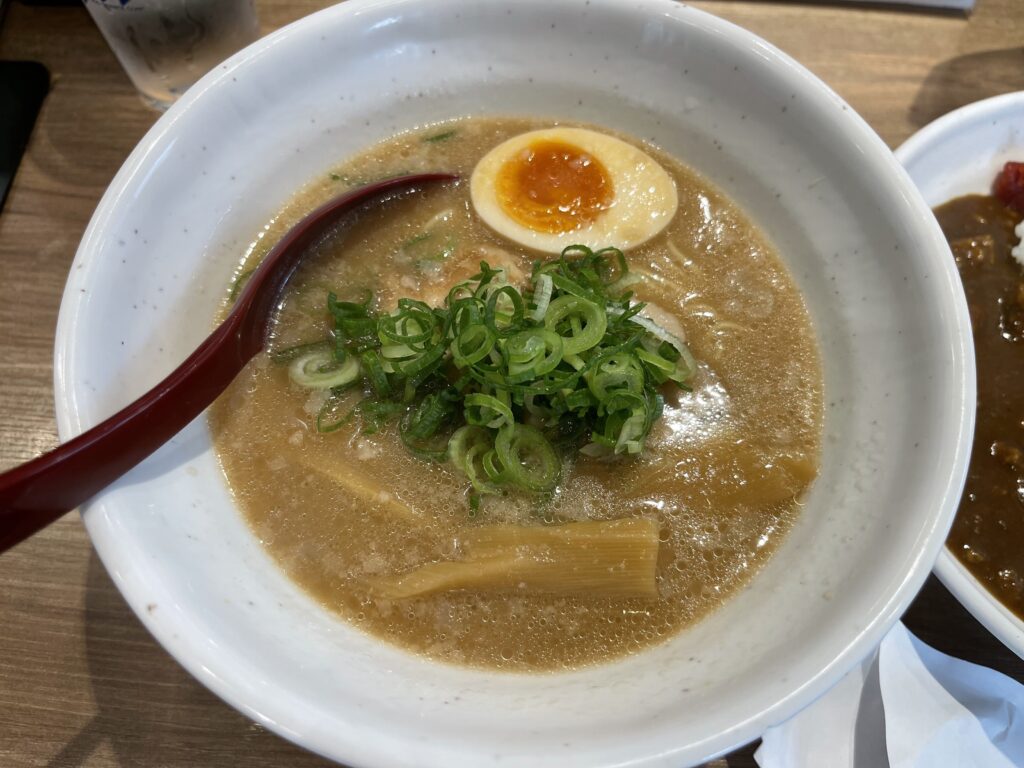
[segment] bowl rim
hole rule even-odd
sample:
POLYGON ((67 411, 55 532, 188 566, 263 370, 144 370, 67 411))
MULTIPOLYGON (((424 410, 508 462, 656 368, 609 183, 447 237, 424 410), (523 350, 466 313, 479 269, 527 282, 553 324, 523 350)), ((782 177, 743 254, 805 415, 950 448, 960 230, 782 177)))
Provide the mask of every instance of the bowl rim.
MULTIPOLYGON (((953 462, 944 478, 940 506, 920 530, 926 545, 917 552, 908 571, 862 629, 827 665, 800 681, 770 707, 700 742, 705 761, 755 740, 767 728, 791 716, 821 696, 873 650, 908 607, 929 574, 952 520, 965 479, 975 410, 964 406, 974 401, 974 359, 966 304, 952 260, 936 258, 934 266, 950 294, 954 381, 960 385, 961 401, 953 405, 958 418, 950 418, 949 437, 957 439, 953 462)), ((54 379, 58 431, 63 441, 87 427, 72 382, 72 360, 76 343, 75 328, 81 300, 74 279, 75 267, 100 246, 105 229, 128 184, 150 164, 155 147, 173 133, 175 125, 211 89, 249 61, 262 56, 293 35, 304 34, 329 18, 361 15, 364 10, 394 7, 398 10, 419 0, 348 0, 295 21, 246 47, 198 81, 155 123, 135 147, 104 193, 83 236, 62 299, 55 342, 54 379)), ((910 178, 875 131, 825 83, 791 57, 753 33, 705 11, 677 3, 674 14, 707 32, 755 50, 782 77, 789 77, 810 99, 832 108, 845 129, 858 140, 861 152, 886 168, 892 185, 914 209, 907 220, 916 238, 937 255, 949 251, 940 229, 910 178)), ((314 739, 300 721, 270 695, 258 703, 248 700, 230 677, 209 669, 193 657, 191 640, 168 632, 147 613, 145 592, 126 579, 117 578, 119 559, 117 532, 103 514, 84 515, 92 507, 102 508, 102 497, 83 507, 83 521, 98 554, 131 608, 155 638, 189 673, 227 703, 284 738, 332 759, 338 759, 338 743, 314 739)), ((345 743, 345 759, 355 765, 377 765, 383 754, 372 745, 345 743)), ((663 0, 637 0, 630 12, 660 17, 666 16, 663 0)), ((592 10, 604 6, 622 9, 614 0, 591 0, 592 10)), ((641 758, 628 764, 638 764, 654 758, 641 758)), ((571 6, 573 0, 558 0, 571 6)))
MULTIPOLYGON (((968 612, 1009 649, 1024 659, 1024 619, 1016 615, 995 597, 992 592, 963 565, 947 546, 943 546, 935 565, 934 572, 945 586, 968 612)), ((1006 111, 1024 112, 1024 90, 997 95, 965 105, 937 118, 913 134, 895 150, 895 157, 905 165, 933 151, 933 147, 956 134, 970 131, 973 126, 999 121, 1006 111)))

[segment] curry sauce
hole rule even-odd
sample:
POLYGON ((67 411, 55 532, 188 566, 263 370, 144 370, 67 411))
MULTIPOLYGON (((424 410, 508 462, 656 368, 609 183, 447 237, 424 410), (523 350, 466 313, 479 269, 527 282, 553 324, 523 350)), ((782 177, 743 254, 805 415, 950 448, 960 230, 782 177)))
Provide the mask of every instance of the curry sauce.
POLYGON ((954 199, 934 211, 951 246, 964 286, 972 324, 977 367, 977 414, 973 450, 963 498, 947 544, 957 557, 1007 607, 1024 618, 1024 270, 1010 253, 1017 240, 1013 230, 1020 216, 993 196, 972 195, 954 199))

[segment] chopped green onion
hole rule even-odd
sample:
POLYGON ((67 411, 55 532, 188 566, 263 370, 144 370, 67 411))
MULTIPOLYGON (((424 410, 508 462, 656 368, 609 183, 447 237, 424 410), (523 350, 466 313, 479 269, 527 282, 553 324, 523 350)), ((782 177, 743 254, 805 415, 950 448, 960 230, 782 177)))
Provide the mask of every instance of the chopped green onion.
MULTIPOLYGON (((626 319, 650 332, 652 336, 662 341, 666 342, 679 349, 684 346, 684 341, 665 329, 649 318, 640 314, 632 314, 626 319)), ((612 310, 610 314, 622 316, 622 312, 612 310)))
POLYGON ((607 311, 592 302, 574 295, 563 295, 550 303, 544 322, 546 327, 562 336, 564 355, 574 355, 586 351, 599 343, 604 335, 607 325, 607 311))
POLYGON ((509 285, 503 285, 490 292, 488 299, 484 318, 487 325, 496 335, 501 336, 508 334, 521 323, 524 312, 524 302, 522 296, 517 289, 509 285))
POLYGON ((534 307, 530 317, 536 322, 542 322, 547 312, 551 298, 553 286, 551 275, 541 273, 538 277, 534 289, 532 299, 534 307))
POLYGON ((362 400, 352 409, 351 416, 358 415, 362 422, 362 433, 368 435, 375 434, 383 428, 386 423, 407 410, 407 405, 370 397, 362 400))
POLYGON ((466 465, 466 457, 473 446, 484 445, 489 449, 493 446, 493 440, 489 431, 482 427, 471 425, 465 425, 454 432, 449 441, 449 455, 454 464, 461 469, 466 465))
POLYGON ((302 343, 278 350, 270 352, 269 356, 272 362, 276 364, 282 364, 289 363, 299 356, 315 351, 326 350, 331 349, 331 343, 326 340, 318 340, 320 341, 302 343))
POLYGON ((228 301, 230 302, 234 302, 240 293, 242 289, 256 270, 255 268, 240 273, 233 281, 229 292, 228 301))
MULTIPOLYGON (((376 313, 369 292, 347 302, 329 293, 326 307, 334 326, 327 340, 275 352, 304 385, 334 390, 317 417, 318 431, 335 431, 359 414, 365 432, 375 431, 399 415, 398 434, 410 453, 425 460, 449 462, 470 482, 470 508, 478 509, 483 495, 507 492, 550 493, 557 487, 564 459, 577 453, 603 458, 638 455, 664 404, 657 388, 670 382, 684 389, 697 366, 684 342, 641 314, 645 306, 620 289, 629 284, 628 263, 620 250, 569 246, 557 259, 534 263, 530 287, 509 285, 505 272, 481 261, 479 273, 451 288, 441 308, 403 297, 391 313, 376 313), (361 379, 370 395, 345 414, 339 389, 361 379)), ((430 241, 430 232, 406 243, 406 248, 430 241)))
POLYGON ((638 393, 643 390, 645 374, 636 356, 629 352, 619 352, 609 356, 593 369, 586 378, 591 391, 596 399, 600 402, 606 401, 613 392, 627 391, 633 393, 638 393))
POLYGON ((508 366, 508 381, 518 383, 539 378, 554 370, 562 359, 564 347, 563 339, 552 331, 540 328, 536 328, 519 332, 504 343, 504 351, 508 366))
POLYGON ((324 403, 317 415, 316 424, 316 430, 320 433, 328 433, 333 432, 350 422, 356 413, 354 409, 343 410, 343 406, 347 398, 340 396, 336 392, 332 394, 324 403))
POLYGON ((378 398, 387 398, 391 393, 391 387, 389 382, 378 352, 374 351, 368 351, 363 353, 361 357, 362 369, 364 376, 378 398))
POLYGON ((471 425, 483 426, 492 429, 496 429, 508 424, 515 424, 515 418, 511 409, 508 404, 491 395, 479 393, 475 393, 465 396, 464 401, 466 422, 471 425))
POLYGON ((295 359, 289 367, 289 376, 293 382, 301 386, 312 389, 330 389, 349 385, 358 378, 360 369, 358 360, 353 356, 349 356, 339 364, 331 350, 323 349, 309 352, 295 359))
POLYGON ((399 248, 404 251, 431 238, 432 234, 428 232, 423 232, 405 241, 399 248))
POLYGON ((407 411, 400 424, 400 435, 403 442, 408 449, 420 458, 444 462, 448 456, 449 435, 444 433, 443 426, 454 416, 453 397, 448 391, 430 393, 421 400, 418 406, 407 411))
POLYGON ((486 473, 482 464, 482 456, 493 451, 493 438, 489 430, 479 426, 467 425, 458 429, 452 436, 448 444, 449 458, 457 469, 465 475, 470 482, 476 494, 493 494, 499 492, 498 487, 485 479, 486 473))
POLYGON ((418 269, 422 269, 427 265, 431 263, 443 262, 455 253, 457 245, 457 239, 450 233, 443 233, 434 229, 444 223, 452 214, 451 208, 435 216, 423 226, 425 230, 402 243, 400 250, 406 257, 412 260, 418 269))
POLYGON ((434 339, 438 319, 429 306, 420 301, 400 298, 398 310, 390 315, 384 315, 378 322, 378 334, 382 343, 404 344, 416 349, 421 349, 423 345, 434 339))
POLYGON ((445 131, 422 138, 425 143, 437 143, 449 140, 457 134, 457 130, 453 129, 450 129, 445 131))
POLYGON ((548 440, 537 430, 524 424, 514 424, 501 427, 495 439, 495 454, 503 469, 501 476, 505 483, 526 490, 537 492, 552 491, 557 484, 561 468, 561 462, 548 440))
POLYGON ((442 436, 434 436, 430 438, 420 439, 413 438, 403 431, 399 431, 403 443, 410 453, 423 460, 439 462, 447 461, 447 439, 442 436))
POLYGON ((451 350, 454 363, 460 368, 476 364, 488 356, 494 347, 497 339, 495 332, 485 325, 468 325, 451 343, 451 350))

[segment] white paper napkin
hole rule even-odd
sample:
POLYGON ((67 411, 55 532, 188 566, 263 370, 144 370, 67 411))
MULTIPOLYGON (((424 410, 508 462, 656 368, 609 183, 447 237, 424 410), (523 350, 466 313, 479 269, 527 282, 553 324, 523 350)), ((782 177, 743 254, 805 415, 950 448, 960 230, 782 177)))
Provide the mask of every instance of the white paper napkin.
POLYGON ((1000 768, 1024 767, 1024 686, 999 672, 942 654, 915 638, 901 623, 885 637, 876 653, 842 679, 838 685, 791 720, 767 731, 754 757, 761 768, 1000 768))

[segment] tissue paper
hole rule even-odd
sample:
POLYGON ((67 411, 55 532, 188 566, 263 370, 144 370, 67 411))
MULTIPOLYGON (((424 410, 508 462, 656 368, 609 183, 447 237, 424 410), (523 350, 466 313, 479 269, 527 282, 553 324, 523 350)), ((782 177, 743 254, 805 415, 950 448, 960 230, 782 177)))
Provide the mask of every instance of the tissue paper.
POLYGON ((788 722, 767 731, 754 758, 761 768, 818 768, 825 766, 840 768, 1011 768, 1024 765, 1024 686, 999 672, 942 654, 916 638, 900 623, 886 637, 875 654, 844 677, 838 685, 788 722))

